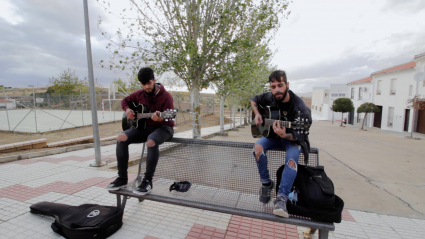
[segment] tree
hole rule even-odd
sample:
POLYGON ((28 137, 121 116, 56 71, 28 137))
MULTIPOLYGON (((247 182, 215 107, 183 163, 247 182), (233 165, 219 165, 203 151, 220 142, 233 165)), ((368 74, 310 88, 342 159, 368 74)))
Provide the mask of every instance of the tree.
MULTIPOLYGON (((102 32, 110 41, 107 47, 113 55, 109 63, 109 69, 124 69, 129 65, 137 66, 148 65, 152 67, 160 74, 167 71, 172 71, 185 82, 191 94, 192 121, 194 138, 200 137, 200 90, 208 87, 212 80, 206 76, 207 71, 215 68, 224 62, 227 57, 239 50, 236 46, 244 45, 255 45, 268 37, 272 37, 274 32, 280 25, 280 19, 286 17, 285 11, 289 0, 212 0, 182 1, 160 0, 155 1, 145 0, 130 0, 132 10, 136 11, 138 17, 127 17, 125 8, 119 16, 127 32, 119 29, 114 37, 108 37, 106 32, 102 32)), ((104 6, 106 11, 111 7, 104 6)), ((105 63, 101 65, 108 67, 105 63)))
POLYGON ((226 100, 232 111, 237 106, 246 109, 250 107, 250 99, 253 95, 262 93, 264 92, 265 78, 271 71, 270 62, 272 55, 270 51, 265 44, 250 47, 249 49, 241 47, 241 50, 234 57, 229 59, 226 61, 214 71, 210 73, 211 77, 215 77, 214 84, 214 88, 220 100, 220 133, 224 135, 224 104, 226 100))
POLYGON ((367 115, 369 113, 377 113, 381 111, 379 109, 375 104, 367 102, 359 106, 357 110, 357 113, 365 113, 364 118, 363 120, 361 129, 363 130, 364 123, 367 115))
POLYGON ((333 103, 332 107, 332 111, 337 112, 341 112, 342 114, 341 125, 339 126, 342 126, 343 120, 343 113, 348 112, 350 112, 354 110, 354 107, 352 101, 348 98, 337 98, 333 103))
MULTIPOLYGON (((410 108, 414 109, 413 115, 413 119, 415 119, 415 111, 420 110, 425 110, 425 98, 421 98, 420 95, 416 95, 411 99, 407 100, 407 107, 410 108)), ((411 130, 411 136, 409 137, 413 138, 413 126, 411 130)))
POLYGON ((58 74, 58 76, 49 78, 49 84, 51 85, 48 89, 49 92, 53 92, 56 94, 66 95, 70 95, 79 92, 81 88, 82 93, 88 93, 89 89, 88 81, 85 77, 82 81, 75 73, 75 72, 68 68, 68 69, 58 74))

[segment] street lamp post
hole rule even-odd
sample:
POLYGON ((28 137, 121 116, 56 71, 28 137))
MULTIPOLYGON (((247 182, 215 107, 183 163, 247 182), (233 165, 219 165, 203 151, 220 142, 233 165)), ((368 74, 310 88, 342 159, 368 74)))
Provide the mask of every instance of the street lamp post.
POLYGON ((89 77, 89 86, 91 106, 92 119, 93 137, 94 141, 95 157, 95 164, 90 166, 98 167, 102 166, 101 158, 100 145, 97 112, 95 90, 93 72, 93 68, 91 48, 90 33, 89 22, 88 7, 87 0, 83 0, 84 9, 85 27, 86 44, 87 56, 88 69, 89 77))

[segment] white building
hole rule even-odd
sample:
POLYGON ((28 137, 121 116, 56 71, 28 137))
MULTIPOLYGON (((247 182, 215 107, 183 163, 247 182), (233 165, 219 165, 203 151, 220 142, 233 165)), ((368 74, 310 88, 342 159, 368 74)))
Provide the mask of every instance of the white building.
POLYGON ((0 99, 0 109, 15 109, 16 107, 15 100, 11 99, 11 100, 0 99))
MULTIPOLYGON (((425 72, 425 53, 416 55, 412 61, 372 73, 370 77, 348 83, 351 98, 355 107, 354 113, 360 105, 365 102, 371 102, 378 106, 381 112, 368 115, 364 125, 376 127, 386 130, 401 132, 406 131, 411 132, 413 128, 413 132, 425 133, 425 110, 418 111, 414 117, 412 109, 407 108, 407 100, 417 95, 425 96, 425 81, 420 82, 414 81, 414 75, 418 72, 425 72)), ((361 124, 364 114, 356 115, 354 122, 361 124)))
MULTIPOLYGON (((354 111, 350 115, 351 119, 349 123, 354 125, 363 123, 363 119, 365 114, 357 114, 357 110, 360 105, 367 102, 372 102, 372 96, 373 88, 372 77, 368 77, 363 79, 358 80, 348 83, 348 97, 352 100, 354 107, 354 111)), ((368 113, 367 118, 364 122, 365 126, 371 126, 370 118, 373 117, 368 113)))
MULTIPOLYGON (((338 98, 346 98, 347 96, 348 86, 345 84, 330 84, 328 88, 313 88, 312 97, 311 110, 313 118, 321 120, 332 120, 340 121, 342 117, 341 113, 333 112, 331 109, 334 100, 338 98)), ((346 115, 343 117, 346 118, 346 115)))

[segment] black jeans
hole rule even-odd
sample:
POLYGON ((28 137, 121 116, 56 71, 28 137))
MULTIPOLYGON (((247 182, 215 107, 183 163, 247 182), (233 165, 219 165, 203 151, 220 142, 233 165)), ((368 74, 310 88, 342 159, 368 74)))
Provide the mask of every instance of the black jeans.
POLYGON ((118 174, 120 178, 128 178, 127 171, 128 168, 129 154, 128 146, 133 143, 141 143, 146 142, 151 139, 156 143, 153 147, 148 147, 147 152, 146 169, 145 174, 145 178, 151 181, 155 171, 158 162, 159 156, 159 145, 172 138, 174 133, 173 129, 168 126, 163 125, 158 127, 152 127, 148 126, 143 130, 132 128, 124 131, 128 138, 126 141, 117 141, 116 153, 118 166, 118 174))

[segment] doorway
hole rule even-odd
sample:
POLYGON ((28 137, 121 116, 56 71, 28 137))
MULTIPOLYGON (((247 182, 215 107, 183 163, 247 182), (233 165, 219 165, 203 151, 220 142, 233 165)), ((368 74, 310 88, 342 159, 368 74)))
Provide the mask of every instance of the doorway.
POLYGON ((410 110, 411 109, 405 109, 405 114, 404 127, 404 131, 406 131, 407 133, 409 126, 410 110))
POLYGON ((417 124, 417 128, 416 132, 425 134, 425 110, 419 110, 418 113, 417 124))
POLYGON ((382 112, 382 106, 377 106, 379 110, 379 112, 378 113, 374 113, 374 120, 373 127, 381 128, 382 112))

